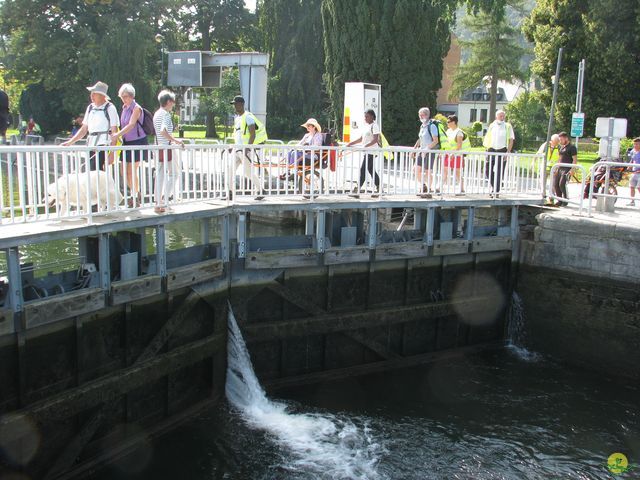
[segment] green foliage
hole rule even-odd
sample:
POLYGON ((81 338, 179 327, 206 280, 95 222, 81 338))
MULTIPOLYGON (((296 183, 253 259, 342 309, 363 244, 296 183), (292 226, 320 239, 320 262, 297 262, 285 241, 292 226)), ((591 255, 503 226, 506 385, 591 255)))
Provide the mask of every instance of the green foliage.
POLYGON ((36 122, 40 125, 43 135, 48 135, 69 129, 69 120, 72 116, 69 112, 64 109, 62 101, 62 92, 59 90, 45 90, 42 83, 30 85, 22 92, 19 103, 19 109, 25 118, 33 117, 36 122))
POLYGON ((523 79, 524 75, 520 68, 520 61, 525 51, 518 43, 518 31, 509 25, 504 15, 504 11, 506 3, 512 6, 519 6, 520 0, 512 0, 508 2, 501 2, 502 10, 497 3, 487 11, 488 6, 476 10, 476 14, 467 16, 463 22, 466 28, 472 32, 474 38, 470 41, 460 41, 461 47, 470 51, 470 58, 457 69, 453 85, 452 94, 459 97, 468 90, 475 88, 488 80, 488 89, 491 96, 489 112, 489 119, 495 118, 498 80, 506 80, 512 82, 523 79))
POLYGON ((433 116, 433 119, 436 120, 440 121, 443 125, 447 126, 447 117, 440 113, 437 114, 433 116))
POLYGON ((540 93, 525 91, 511 102, 506 109, 509 122, 513 125, 514 129, 518 134, 516 138, 516 142, 521 142, 527 140, 535 140, 537 137, 542 138, 546 138, 548 122, 548 116, 545 110, 545 104, 540 93))
POLYGON ((269 117, 269 133, 275 137, 296 137, 303 133, 299 125, 309 117, 316 117, 322 125, 326 125, 325 116, 327 97, 322 85, 324 69, 323 28, 321 13, 321 2, 314 0, 264 0, 260 9, 260 28, 263 34, 264 48, 270 55, 270 65, 268 93, 269 117))
POLYGON ((123 82, 132 82, 136 88, 138 100, 152 109, 156 105, 155 96, 159 86, 159 47, 154 40, 154 35, 160 31, 165 33, 167 47, 171 47, 176 36, 172 32, 174 25, 169 19, 170 8, 176 6, 176 0, 163 0, 131 2, 104 0, 99 2, 32 0, 6 0, 0 4, 0 35, 3 39, 5 49, 2 62, 6 65, 10 78, 23 84, 39 84, 48 94, 41 98, 48 105, 42 105, 43 110, 50 111, 58 107, 57 100, 61 101, 64 109, 74 115, 83 113, 90 98, 85 87, 101 80, 109 84, 109 92, 116 106, 121 106, 116 91, 123 82))
POLYGON ((218 136, 217 125, 221 123, 225 124, 228 117, 234 113, 233 107, 230 103, 234 96, 239 94, 240 90, 239 75, 238 69, 227 69, 223 71, 222 80, 220 88, 206 90, 200 97, 200 113, 206 113, 207 123, 207 137, 214 138, 218 136))
POLYGON ((189 131, 206 131, 207 126, 205 125, 198 125, 192 124, 190 125, 181 125, 181 129, 186 132, 189 131))
POLYGON ((456 2, 443 0, 437 2, 422 0, 322 0, 322 16, 324 28, 325 82, 331 103, 331 116, 341 121, 344 101, 344 83, 350 81, 382 84, 382 104, 385 134, 391 144, 411 144, 415 142, 417 127, 415 119, 419 108, 425 106, 436 107, 436 91, 441 87, 443 61, 450 44, 450 27, 454 19, 456 2))
POLYGON ((255 15, 251 13, 245 8, 243 0, 188 0, 183 2, 180 11, 180 23, 184 31, 190 39, 193 48, 208 51, 241 51, 245 38, 250 35, 255 15))
POLYGON ((482 131, 483 127, 482 123, 478 121, 476 121, 469 127, 469 131, 475 136, 477 136, 477 133, 481 131, 482 131))
POLYGON ((640 54, 640 9, 636 0, 540 0, 523 26, 523 30, 528 40, 535 43, 535 59, 532 65, 533 72, 539 76, 547 95, 551 95, 552 88, 551 79, 555 72, 559 47, 564 47, 563 61, 559 82, 558 107, 558 130, 568 130, 575 105, 575 98, 578 62, 586 58, 586 67, 583 98, 583 110, 586 114, 585 123, 585 133, 592 131, 598 116, 629 118, 629 132, 640 132, 640 103, 638 95, 640 88, 640 77, 637 73, 640 54))

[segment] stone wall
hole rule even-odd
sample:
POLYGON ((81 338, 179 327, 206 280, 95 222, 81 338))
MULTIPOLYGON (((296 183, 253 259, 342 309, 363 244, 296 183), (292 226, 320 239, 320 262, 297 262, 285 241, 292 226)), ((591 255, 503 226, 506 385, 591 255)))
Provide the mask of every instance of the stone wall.
POLYGON ((624 218, 608 221, 590 218, 557 214, 542 213, 537 215, 533 241, 522 241, 520 263, 533 266, 545 267, 616 280, 636 282, 640 281, 640 227, 624 223, 624 218))

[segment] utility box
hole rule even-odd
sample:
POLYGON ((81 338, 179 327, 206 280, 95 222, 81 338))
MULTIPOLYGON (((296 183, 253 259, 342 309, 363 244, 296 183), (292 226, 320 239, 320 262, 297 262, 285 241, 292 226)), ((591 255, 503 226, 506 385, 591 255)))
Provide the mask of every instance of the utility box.
POLYGON ((343 142, 349 142, 362 136, 365 127, 364 114, 365 110, 372 109, 376 114, 376 120, 382 132, 381 86, 376 84, 353 82, 346 82, 345 87, 343 125, 343 142))
POLYGON ((221 67, 213 62, 210 52, 194 51, 179 51, 177 52, 168 52, 168 74, 167 85, 174 87, 199 87, 216 88, 220 86, 221 82, 221 67))

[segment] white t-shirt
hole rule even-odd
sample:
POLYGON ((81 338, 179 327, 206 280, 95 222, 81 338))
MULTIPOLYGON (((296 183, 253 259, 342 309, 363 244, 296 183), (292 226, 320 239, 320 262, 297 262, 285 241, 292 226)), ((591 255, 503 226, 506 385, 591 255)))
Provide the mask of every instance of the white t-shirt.
POLYGON ((173 125, 171 113, 163 108, 159 108, 154 114, 153 118, 154 128, 156 135, 156 143, 159 145, 170 145, 170 141, 164 137, 161 133, 164 129, 169 133, 173 133, 173 125))
MULTIPOLYGON (((380 128, 375 120, 372 124, 366 124, 364 131, 362 135, 362 145, 364 146, 370 143, 374 140, 374 135, 380 134, 380 128)), ((377 146, 372 144, 371 148, 375 148, 377 146)))
POLYGON ((450 149, 457 149, 457 138, 459 137, 463 139, 464 139, 464 132, 459 127, 454 130, 450 128, 447 129, 446 133, 449 145, 450 145, 450 149))
POLYGON ((120 123, 116 108, 111 102, 106 102, 98 107, 92 103, 87 108, 83 120, 83 125, 87 125, 88 129, 88 139, 87 143, 89 146, 100 145, 110 145, 109 132, 113 126, 119 127, 120 123))
MULTIPOLYGON (((491 148, 498 150, 499 149, 508 148, 507 129, 507 122, 502 122, 502 124, 498 124, 496 121, 491 124, 492 133, 491 142, 492 143, 491 148)), ((509 127, 509 139, 515 139, 514 135, 513 128, 509 127)))
MULTIPOLYGON (((243 144, 243 136, 244 132, 242 130, 242 115, 236 115, 234 118, 234 136, 236 144, 243 144)), ((247 128, 252 125, 256 125, 255 118, 251 115, 245 115, 247 128)))

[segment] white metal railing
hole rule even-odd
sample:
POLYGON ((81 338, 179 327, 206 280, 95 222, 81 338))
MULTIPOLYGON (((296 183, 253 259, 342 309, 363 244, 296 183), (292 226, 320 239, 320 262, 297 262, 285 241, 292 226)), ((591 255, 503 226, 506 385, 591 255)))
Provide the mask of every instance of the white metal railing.
MULTIPOLYGON (((586 170, 582 165, 570 163, 556 163, 551 168, 549 176, 549 187, 547 191, 552 193, 548 195, 550 199, 571 204, 577 204, 579 211, 580 216, 583 211, 584 197, 583 192, 585 191, 586 179, 586 170), (558 172, 560 168, 578 169, 581 173, 581 183, 579 201, 571 200, 567 194, 567 198, 557 195, 554 191, 553 184, 554 186, 555 175, 570 175, 570 171, 566 172, 558 172)), ((567 189, 569 182, 567 177, 567 189)))
POLYGON ((603 161, 598 161, 590 169, 589 175, 588 198, 588 210, 587 215, 591 217, 592 200, 599 197, 604 198, 625 199, 630 200, 634 197, 619 194, 618 184, 624 172, 632 170, 635 166, 625 162, 603 161))
POLYGON ((388 197, 419 194, 453 195, 462 193, 485 196, 490 194, 527 195, 539 201, 542 197, 542 155, 500 154, 481 152, 449 152, 418 150, 406 147, 394 147, 370 149, 343 147, 318 147, 279 144, 253 146, 218 144, 195 144, 163 149, 155 145, 142 147, 34 146, 0 147, 0 180, 2 187, 0 206, 3 224, 83 216, 91 219, 93 215, 138 208, 158 207, 167 208, 176 203, 215 200, 225 202, 248 196, 296 197, 300 200, 324 196, 366 193, 388 197), (419 178, 418 164, 433 157, 430 182, 426 189, 427 177, 419 178), (106 159, 106 170, 97 170, 91 159, 96 153, 106 159), (361 167, 370 161, 373 167, 374 179, 365 167, 363 184, 361 167), (140 160, 131 167, 123 160, 127 155, 140 160), (159 161, 171 151, 172 161, 159 161), (380 179, 376 186, 375 175, 380 179))

